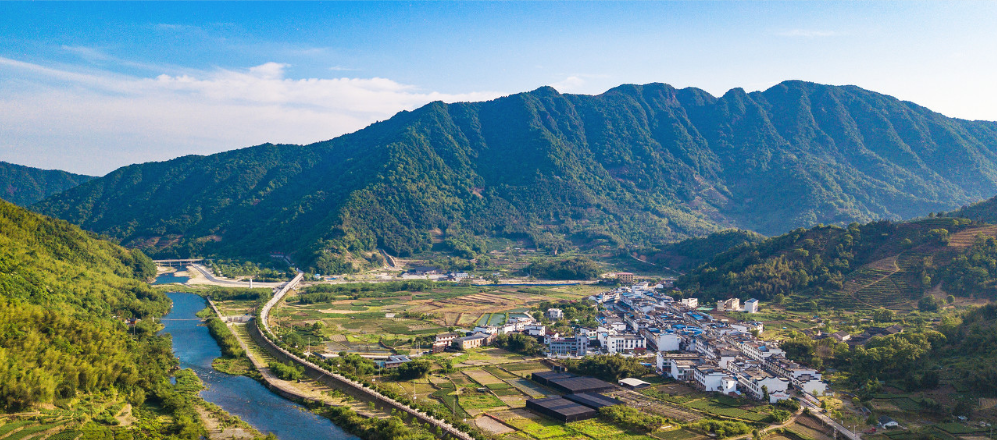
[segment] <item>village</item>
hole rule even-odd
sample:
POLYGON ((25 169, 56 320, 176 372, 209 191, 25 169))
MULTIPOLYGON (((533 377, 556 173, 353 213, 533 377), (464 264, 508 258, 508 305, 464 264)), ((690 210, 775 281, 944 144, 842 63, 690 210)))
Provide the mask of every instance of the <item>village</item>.
MULTIPOLYGON (((813 404, 820 404, 815 397, 829 392, 818 370, 802 366, 786 358, 776 343, 759 339, 764 330, 762 322, 719 320, 704 312, 696 298, 688 298, 676 301, 665 293, 671 288, 671 280, 652 286, 645 282, 617 288, 588 298, 600 310, 597 318, 600 325, 595 328, 575 327, 575 335, 565 336, 551 330, 528 315, 515 317, 498 326, 476 326, 465 335, 452 332, 436 335, 432 351, 439 352, 449 348, 464 350, 488 345, 499 335, 519 333, 538 338, 546 348, 546 357, 566 359, 602 354, 618 354, 653 359, 656 371, 665 377, 694 384, 700 390, 747 397, 772 403, 791 398, 793 392, 813 404)), ((742 305, 737 298, 717 302, 716 311, 737 311, 751 314, 759 312, 759 301, 751 298, 742 305)), ((552 308, 545 311, 544 317, 552 322, 564 318, 561 310, 552 308)), ((641 380, 623 384, 639 388, 641 380)))

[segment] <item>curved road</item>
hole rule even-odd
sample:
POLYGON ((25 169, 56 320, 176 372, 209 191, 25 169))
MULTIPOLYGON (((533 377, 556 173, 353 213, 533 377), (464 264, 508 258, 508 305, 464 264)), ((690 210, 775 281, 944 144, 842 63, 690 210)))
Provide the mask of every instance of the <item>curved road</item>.
MULTIPOLYGON (((249 282, 220 279, 213 275, 210 270, 198 264, 193 264, 187 267, 192 267, 205 277, 206 280, 213 284, 237 287, 251 287, 249 282)), ((254 282, 252 283, 252 287, 269 288, 280 286, 285 283, 261 282, 254 282)))

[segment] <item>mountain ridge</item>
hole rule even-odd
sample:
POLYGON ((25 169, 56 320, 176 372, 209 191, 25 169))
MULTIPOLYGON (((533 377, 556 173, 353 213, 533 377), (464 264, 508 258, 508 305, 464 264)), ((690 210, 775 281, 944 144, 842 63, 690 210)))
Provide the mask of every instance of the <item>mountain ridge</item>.
POLYGON ((39 210, 161 255, 288 252, 318 269, 342 268, 336 253, 366 251, 379 247, 404 256, 428 250, 435 234, 450 237, 521 236, 549 251, 578 247, 644 247, 735 227, 773 235, 805 225, 916 217, 930 211, 948 210, 997 193, 997 123, 951 119, 914 104, 852 86, 830 86, 789 80, 757 93, 734 88, 719 98, 695 88, 676 89, 666 84, 620 85, 600 95, 570 95, 545 87, 484 102, 432 103, 338 138, 304 146, 268 144, 206 156, 189 156, 170 161, 129 166, 34 205, 39 210))
POLYGON ((28 206, 54 194, 79 185, 97 177, 71 173, 60 170, 47 170, 9 163, 4 161, 0 161, 0 197, 19 206, 28 206))

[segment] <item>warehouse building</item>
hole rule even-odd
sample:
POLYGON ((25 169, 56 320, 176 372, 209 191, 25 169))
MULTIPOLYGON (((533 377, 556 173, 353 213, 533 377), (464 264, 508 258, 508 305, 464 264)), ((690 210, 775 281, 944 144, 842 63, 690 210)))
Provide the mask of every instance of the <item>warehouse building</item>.
POLYGON ((537 413, 565 423, 593 418, 597 416, 598 411, 592 408, 571 401, 561 397, 550 397, 542 399, 532 399, 526 401, 526 408, 537 413))
POLYGON ((574 402, 597 410, 604 407, 625 404, 622 401, 596 393, 583 393, 579 394, 572 394, 563 396, 563 398, 574 402))

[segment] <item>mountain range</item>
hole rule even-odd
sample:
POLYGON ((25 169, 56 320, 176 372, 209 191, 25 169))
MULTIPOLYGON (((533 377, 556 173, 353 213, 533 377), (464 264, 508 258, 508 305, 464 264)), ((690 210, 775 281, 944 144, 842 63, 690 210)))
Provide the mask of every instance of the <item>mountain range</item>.
POLYGON ((75 174, 57 170, 44 170, 0 161, 0 198, 20 206, 28 206, 52 195, 63 191, 95 178, 90 176, 75 174))
POLYGON ((734 88, 718 98, 696 88, 677 89, 664 84, 623 85, 596 96, 562 94, 549 87, 484 102, 446 104, 435 102, 332 140, 304 146, 269 144, 207 156, 186 156, 169 161, 128 166, 41 201, 32 209, 69 221, 155 255, 265 255, 276 251, 293 255, 303 266, 323 271, 343 268, 342 255, 381 248, 403 256, 425 251, 443 241, 467 249, 466 242, 494 236, 528 238, 538 247, 552 252, 572 248, 642 248, 735 227, 773 236, 803 226, 911 218, 935 211, 950 210, 997 194, 997 122, 955 120, 908 102, 852 86, 831 86, 790 80, 758 93, 734 88))

